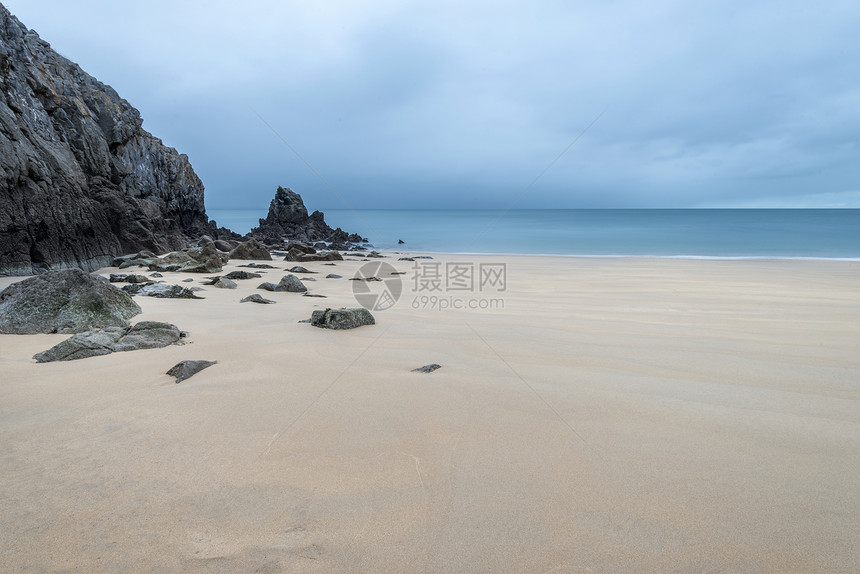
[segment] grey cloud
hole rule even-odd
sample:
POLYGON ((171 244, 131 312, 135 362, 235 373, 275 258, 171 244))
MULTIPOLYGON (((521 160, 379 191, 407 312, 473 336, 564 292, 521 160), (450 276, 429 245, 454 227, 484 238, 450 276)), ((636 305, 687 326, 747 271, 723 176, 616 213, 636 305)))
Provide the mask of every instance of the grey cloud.
POLYGON ((860 55, 854 36, 860 25, 860 7, 851 2, 831 2, 822 7, 802 2, 536 2, 332 2, 297 5, 261 0, 240 5, 217 0, 206 11, 189 4, 158 2, 135 6, 95 0, 70 4, 44 0, 12 0, 6 6, 64 53, 120 92, 143 112, 146 127, 188 155, 206 184, 209 207, 265 207, 276 185, 290 185, 304 194, 313 208, 344 206, 254 114, 258 113, 355 207, 506 207, 603 110, 602 119, 519 200, 517 207, 621 207, 731 205, 855 205, 857 200, 860 87, 853 69, 860 55))

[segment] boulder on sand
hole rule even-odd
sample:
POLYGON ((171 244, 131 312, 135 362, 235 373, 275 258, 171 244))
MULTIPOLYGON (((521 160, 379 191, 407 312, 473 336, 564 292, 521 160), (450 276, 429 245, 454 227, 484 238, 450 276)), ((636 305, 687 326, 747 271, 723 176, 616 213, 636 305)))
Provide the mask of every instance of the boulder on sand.
POLYGON ((233 281, 225 277, 220 277, 214 282, 214 287, 218 288, 227 289, 237 289, 237 284, 233 281))
POLYGON ((269 291, 278 292, 298 292, 303 293, 307 291, 307 289, 303 283, 294 275, 288 274, 281 279, 278 284, 267 282, 260 284, 257 288, 269 291))
POLYGON ((142 286, 138 284, 131 284, 123 287, 123 291, 135 295, 140 295, 159 298, 173 298, 204 299, 195 295, 192 289, 185 288, 178 285, 170 285, 163 283, 153 283, 148 285, 142 286))
POLYGON ((245 271, 237 270, 238 271, 233 271, 224 276, 228 279, 235 280, 243 280, 255 278, 260 278, 262 275, 258 273, 254 273, 245 271))
POLYGON ((336 251, 331 251, 327 252, 322 252, 311 254, 304 254, 300 256, 297 261, 302 262, 332 261, 342 261, 343 259, 342 255, 336 251))
POLYGON ((301 281, 295 275, 289 274, 281 279, 276 288, 275 291, 300 292, 305 292, 308 290, 301 281))
POLYGON ((230 259, 249 260, 272 260, 271 253, 255 239, 250 240, 242 243, 230 251, 230 259))
POLYGON ((184 335, 173 324, 149 321, 142 321, 130 327, 110 327, 78 333, 43 352, 37 354, 33 357, 39 363, 74 360, 118 352, 164 347, 179 342, 184 335))
POLYGON ((53 270, 12 284, 0 293, 0 333, 10 334, 63 333, 76 333, 102 327, 126 327, 130 318, 140 313, 141 309, 127 293, 78 269, 53 270))
POLYGON ((332 309, 328 308, 324 310, 316 310, 312 312, 310 322, 313 326, 337 330, 351 329, 366 325, 375 325, 375 320, 371 313, 365 308, 350 308, 332 309))

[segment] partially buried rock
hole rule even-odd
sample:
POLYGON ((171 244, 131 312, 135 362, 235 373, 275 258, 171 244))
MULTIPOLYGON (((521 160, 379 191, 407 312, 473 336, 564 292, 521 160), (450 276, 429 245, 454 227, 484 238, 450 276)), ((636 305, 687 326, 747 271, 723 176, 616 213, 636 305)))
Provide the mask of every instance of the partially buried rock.
POLYGON ((268 264, 264 264, 250 263, 251 264, 239 265, 239 267, 251 268, 262 269, 276 269, 276 267, 268 264))
POLYGON ((78 333, 43 352, 37 354, 33 357, 39 363, 74 360, 120 352, 144 349, 159 348, 178 343, 184 335, 177 327, 171 324, 151 321, 142 321, 130 327, 111 327, 78 333))
POLYGON ((141 309, 127 293, 78 269, 66 269, 46 272, 11 285, 0 293, 0 334, 77 333, 100 327, 124 327, 128 325, 128 319, 140 313, 141 309))
POLYGON ((310 322, 313 326, 337 330, 353 329, 365 325, 375 325, 375 320, 371 313, 365 308, 350 308, 332 309, 328 308, 324 310, 317 310, 313 311, 310 322))
POLYGON ((325 298, 326 298, 326 296, 321 294, 306 292, 302 294, 305 297, 325 298))
POLYGON ((238 270, 239 271, 233 271, 224 276, 228 279, 235 280, 245 280, 255 278, 260 278, 262 274, 250 272, 238 270))
POLYGON ((438 364, 430 364, 418 368, 412 369, 412 372, 431 373, 442 367, 438 364))
POLYGON ((256 288, 269 291, 273 291, 273 292, 277 290, 278 285, 270 282, 265 282, 261 284, 256 288))
POLYGON ((196 296, 192 290, 176 285, 170 285, 162 283, 155 283, 143 286, 133 284, 123 287, 123 290, 135 295, 140 295, 161 298, 203 299, 200 297, 196 296))
POLYGON ((325 278, 328 279, 338 279, 342 278, 342 276, 337 274, 327 274, 325 278))
POLYGON ((276 301, 265 299, 261 295, 257 294, 252 294, 240 300, 240 303, 251 302, 262 304, 274 304, 276 301))
POLYGON ((215 283, 214 282, 214 287, 218 288, 227 289, 237 289, 237 284, 233 281, 225 277, 219 277, 215 283))
POLYGON ((316 273, 315 271, 311 271, 305 268, 306 267, 298 266, 298 265, 293 267, 288 270, 289 271, 293 273, 304 273, 309 274, 316 273))
POLYGON ((176 377, 175 383, 179 383, 189 378, 195 374, 217 363, 217 361, 193 360, 184 360, 173 367, 165 374, 176 377))

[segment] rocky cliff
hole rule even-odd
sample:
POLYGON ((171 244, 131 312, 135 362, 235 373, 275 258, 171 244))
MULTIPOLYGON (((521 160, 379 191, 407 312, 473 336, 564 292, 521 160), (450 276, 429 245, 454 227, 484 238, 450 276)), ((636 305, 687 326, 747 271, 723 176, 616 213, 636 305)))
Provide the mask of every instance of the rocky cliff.
POLYGON ((160 253, 184 247, 186 238, 207 231, 203 186, 186 157, 143 129, 140 113, 111 88, 84 72, 80 67, 57 53, 33 31, 26 28, 0 3, 0 274, 30 274, 50 268, 76 267, 91 270, 110 263, 113 256, 145 249, 160 253))

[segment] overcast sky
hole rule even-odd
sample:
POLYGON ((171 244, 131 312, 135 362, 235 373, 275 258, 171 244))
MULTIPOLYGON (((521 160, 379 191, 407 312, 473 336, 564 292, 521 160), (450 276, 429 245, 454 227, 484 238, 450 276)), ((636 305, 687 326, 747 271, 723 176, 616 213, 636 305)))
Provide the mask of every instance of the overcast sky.
POLYGON ((230 1, 2 0, 12 13, 84 70, 110 85, 142 112, 145 128, 188 156, 205 185, 207 208, 265 208, 279 184, 302 193, 309 208, 706 207, 860 207, 860 4, 855 0, 814 3, 807 1, 518 1, 230 1), (313 168, 298 160, 285 141, 313 168))

